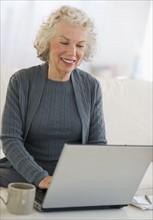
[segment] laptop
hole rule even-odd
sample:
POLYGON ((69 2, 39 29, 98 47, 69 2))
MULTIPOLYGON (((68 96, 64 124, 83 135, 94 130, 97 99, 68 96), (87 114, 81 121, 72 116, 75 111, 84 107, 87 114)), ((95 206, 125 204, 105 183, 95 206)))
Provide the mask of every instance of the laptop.
POLYGON ((153 146, 137 146, 129 145, 131 146, 111 145, 87 145, 69 144, 65 144, 59 159, 53 175, 52 181, 49 187, 45 192, 44 198, 42 202, 36 197, 34 207, 40 211, 53 211, 98 209, 115 208, 121 208, 130 204, 152 159, 153 146))

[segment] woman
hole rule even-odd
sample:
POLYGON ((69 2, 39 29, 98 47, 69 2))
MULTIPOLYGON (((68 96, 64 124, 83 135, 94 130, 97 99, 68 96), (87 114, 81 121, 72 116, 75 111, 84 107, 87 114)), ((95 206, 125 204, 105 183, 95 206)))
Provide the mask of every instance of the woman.
POLYGON ((83 60, 88 60, 94 55, 95 41, 95 36, 93 23, 84 12, 76 8, 67 6, 63 6, 52 13, 49 17, 46 23, 43 23, 36 37, 35 44, 39 58, 46 63, 19 71, 12 76, 9 83, 2 120, 2 132, 1 137, 3 148, 6 158, 1 161, 0 168, 1 186, 7 187, 9 182, 22 181, 33 183, 40 188, 48 188, 56 165, 62 149, 65 143, 100 144, 106 144, 104 119, 102 109, 102 98, 100 85, 96 79, 89 74, 77 68, 83 60))

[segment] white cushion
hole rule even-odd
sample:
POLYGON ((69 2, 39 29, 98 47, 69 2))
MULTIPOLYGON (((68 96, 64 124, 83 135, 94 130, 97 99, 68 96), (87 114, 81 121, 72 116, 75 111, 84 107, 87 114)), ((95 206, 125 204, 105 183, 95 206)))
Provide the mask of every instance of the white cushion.
POLYGON ((137 80, 127 79, 122 80, 108 79, 99 79, 102 86, 103 96, 103 100, 104 114, 106 126, 106 131, 108 143, 113 144, 139 144, 143 145, 149 144, 147 145, 153 144, 152 133, 152 83, 137 80))

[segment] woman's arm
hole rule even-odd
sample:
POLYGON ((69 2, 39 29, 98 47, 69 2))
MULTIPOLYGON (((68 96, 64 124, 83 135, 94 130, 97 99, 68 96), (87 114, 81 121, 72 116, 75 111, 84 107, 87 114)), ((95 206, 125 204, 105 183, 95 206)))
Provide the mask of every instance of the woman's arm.
POLYGON ((41 180, 48 176, 48 173, 41 168, 34 160, 34 159, 28 152, 25 147, 23 142, 25 123, 27 103, 27 93, 26 82, 23 82, 24 77, 22 80, 20 74, 15 74, 17 75, 12 76, 9 82, 7 91, 6 100, 3 112, 2 119, 2 127, 1 138, 2 142, 3 150, 7 158, 15 169, 29 182, 33 183, 38 186, 41 180))
POLYGON ((107 143, 106 136, 105 128, 104 115, 103 110, 102 97, 102 93, 100 83, 99 84, 98 80, 95 88, 92 94, 92 101, 91 114, 90 123, 89 136, 88 143, 91 144, 97 143, 98 144, 105 144, 107 143))

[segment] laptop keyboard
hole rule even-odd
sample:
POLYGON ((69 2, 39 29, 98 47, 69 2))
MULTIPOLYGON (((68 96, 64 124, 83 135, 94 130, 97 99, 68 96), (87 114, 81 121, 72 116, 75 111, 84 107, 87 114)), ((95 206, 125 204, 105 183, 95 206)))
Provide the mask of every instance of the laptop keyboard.
POLYGON ((43 202, 47 189, 43 189, 37 188, 36 191, 36 196, 35 197, 36 201, 43 202))

